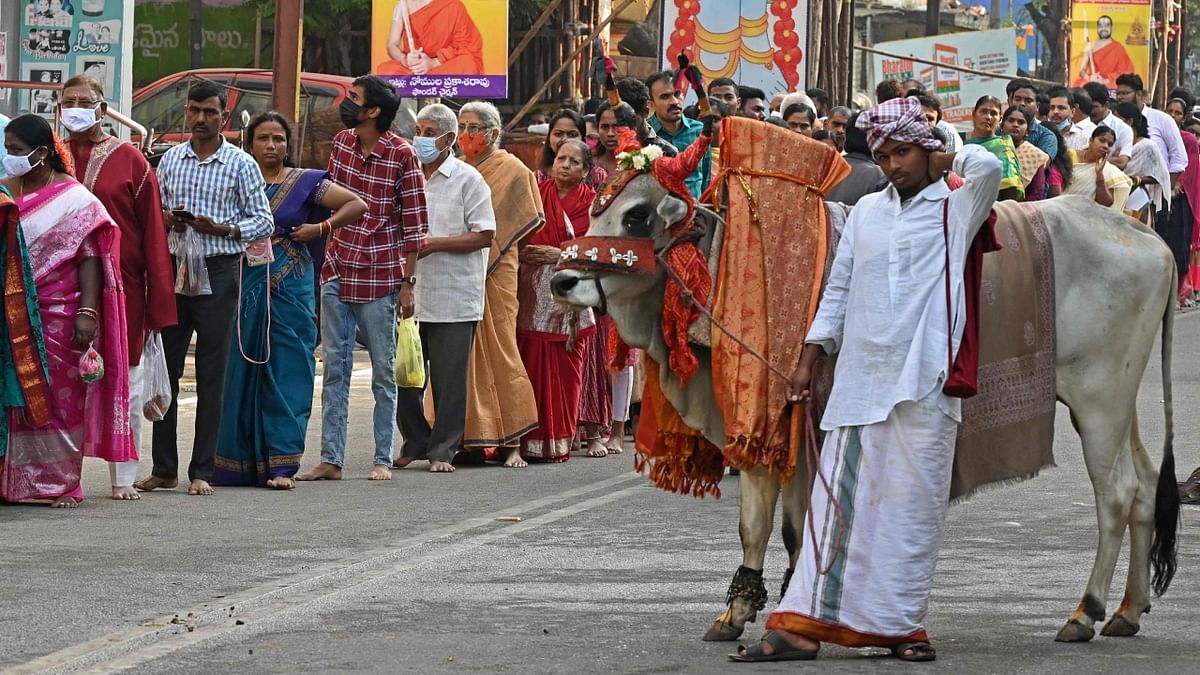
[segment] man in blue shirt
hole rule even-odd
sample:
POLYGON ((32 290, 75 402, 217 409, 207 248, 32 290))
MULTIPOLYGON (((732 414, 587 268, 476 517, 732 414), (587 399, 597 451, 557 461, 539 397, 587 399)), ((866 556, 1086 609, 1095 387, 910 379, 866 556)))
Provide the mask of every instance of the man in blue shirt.
POLYGON ((188 471, 188 495, 211 495, 218 435, 221 424, 226 369, 239 304, 240 280, 246 243, 272 236, 274 223, 263 176, 254 158, 225 140, 221 132, 228 117, 226 92, 213 82, 201 81, 190 87, 184 112, 191 139, 166 151, 157 168, 165 223, 171 230, 167 243, 177 266, 198 264, 187 250, 199 251, 208 280, 206 284, 177 283, 176 304, 179 324, 162 330, 162 339, 174 398, 164 418, 153 425, 153 474, 133 485, 141 491, 175 488, 178 484, 178 390, 193 334, 197 335, 195 357, 197 404, 192 456, 188 471))
MULTIPOLYGON (((1008 104, 1020 106, 1028 109, 1037 117, 1038 107, 1036 87, 1029 80, 1017 79, 1011 81, 1006 89, 1008 96, 1008 104)), ((1028 140, 1048 155, 1052 160, 1057 156, 1058 148, 1057 139, 1053 132, 1044 127, 1040 122, 1029 127, 1028 140)))
MULTIPOLYGON (((703 132, 703 123, 683 116, 683 98, 681 92, 675 87, 673 74, 669 71, 662 71, 652 75, 645 81, 650 93, 650 108, 653 114, 648 122, 655 133, 681 151, 689 146, 703 132)), ((711 153, 707 151, 697 170, 684 180, 692 196, 698 199, 711 182, 711 153)))

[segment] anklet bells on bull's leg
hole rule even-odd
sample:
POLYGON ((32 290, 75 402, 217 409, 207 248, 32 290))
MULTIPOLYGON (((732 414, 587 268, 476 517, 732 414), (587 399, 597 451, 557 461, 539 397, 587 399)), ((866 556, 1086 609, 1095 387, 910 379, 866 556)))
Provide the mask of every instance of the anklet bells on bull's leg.
POLYGON ((727 610, 709 629, 703 638, 704 641, 736 641, 744 632, 744 623, 738 626, 733 623, 734 617, 742 612, 736 612, 733 606, 736 601, 748 605, 751 609, 747 622, 755 622, 758 612, 764 609, 768 595, 761 571, 740 565, 734 576, 727 593, 727 610))

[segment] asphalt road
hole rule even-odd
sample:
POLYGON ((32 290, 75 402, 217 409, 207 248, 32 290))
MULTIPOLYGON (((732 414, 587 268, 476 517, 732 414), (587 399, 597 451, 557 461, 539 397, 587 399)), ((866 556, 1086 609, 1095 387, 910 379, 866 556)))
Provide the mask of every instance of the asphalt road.
MULTIPOLYGON (((633 473, 630 454, 513 471, 497 467, 465 468, 450 476, 407 469, 385 484, 365 481, 371 460, 369 375, 356 378, 347 479, 337 483, 303 484, 293 492, 223 488, 213 497, 188 497, 182 491, 148 494, 138 503, 107 500, 107 470, 91 460, 84 471, 88 500, 76 511, 56 511, 40 506, 0 506, 0 668, 7 672, 259 673, 348 672, 662 673, 791 672, 1099 673, 1200 672, 1195 636, 1200 599, 1199 542, 1193 533, 1200 509, 1184 510, 1179 575, 1133 639, 1099 638, 1086 645, 1056 645, 1053 635, 1078 602, 1094 556, 1096 529, 1091 491, 1065 411, 1060 409, 1056 455, 1059 466, 1021 485, 988 491, 951 510, 928 623, 940 653, 936 664, 916 665, 830 647, 816 664, 733 665, 724 658, 735 645, 700 642, 704 629, 720 613, 727 583, 739 563, 736 479, 726 478, 724 499, 700 501, 658 492, 633 473)), ((1179 319, 1175 349, 1176 442, 1181 478, 1200 462, 1200 319, 1195 313, 1179 319)), ((1157 355, 1141 392, 1140 417, 1148 448, 1160 447, 1162 425, 1157 355)), ((766 562, 771 609, 776 601, 786 555, 776 540, 766 562)), ((1121 599, 1125 565, 1122 557, 1109 600, 1110 612, 1121 599)), ((306 467, 315 460, 319 424, 313 424, 306 467)), ((745 636, 757 640, 765 615, 745 636)))

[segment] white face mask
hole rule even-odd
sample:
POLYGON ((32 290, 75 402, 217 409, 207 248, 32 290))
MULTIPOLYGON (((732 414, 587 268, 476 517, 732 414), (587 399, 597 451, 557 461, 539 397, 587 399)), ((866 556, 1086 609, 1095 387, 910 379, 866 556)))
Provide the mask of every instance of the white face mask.
POLYGON ((6 155, 3 159, 3 167, 8 175, 18 177, 26 175, 36 166, 41 164, 42 160, 38 160, 37 164, 31 164, 30 157, 37 151, 35 150, 24 156, 18 155, 6 155))
POLYGON ((61 122, 70 131, 76 133, 84 132, 94 127, 97 123, 97 108, 63 108, 61 111, 61 122))

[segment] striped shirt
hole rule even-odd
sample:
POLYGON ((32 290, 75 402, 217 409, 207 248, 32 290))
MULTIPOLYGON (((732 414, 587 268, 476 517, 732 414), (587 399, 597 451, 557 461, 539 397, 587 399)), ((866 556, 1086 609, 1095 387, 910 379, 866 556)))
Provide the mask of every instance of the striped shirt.
POLYGON ((329 241, 321 277, 322 283, 340 279, 339 291, 341 302, 366 303, 385 297, 398 289, 404 273, 405 254, 420 252, 429 233, 424 176, 412 145, 392 132, 385 132, 365 158, 361 152, 356 130, 340 131, 334 139, 329 164, 330 179, 360 196, 367 203, 368 211, 361 219, 337 230, 329 241))
MULTIPOLYGON (((203 160, 198 158, 190 142, 177 145, 164 154, 157 169, 163 206, 167 209, 182 207, 197 216, 204 216, 221 225, 237 225, 241 232, 241 239, 236 239, 198 233, 206 257, 242 254, 246 243, 272 234, 274 223, 269 203, 265 193, 265 183, 258 165, 251 156, 224 140, 217 152, 203 160)), ((183 234, 172 231, 167 243, 172 254, 176 253, 183 234)))

